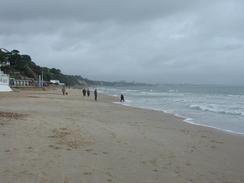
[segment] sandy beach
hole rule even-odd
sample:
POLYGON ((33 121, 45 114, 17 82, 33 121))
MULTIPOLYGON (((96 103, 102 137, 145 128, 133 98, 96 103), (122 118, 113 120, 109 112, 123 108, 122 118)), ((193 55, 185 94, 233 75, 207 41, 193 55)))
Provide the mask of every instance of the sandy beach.
POLYGON ((69 90, 69 96, 61 96, 61 90, 33 91, 24 90, 7 93, 0 93, 0 183, 119 183, 240 183, 244 183, 244 136, 230 134, 213 129, 185 123, 179 118, 161 112, 128 107, 113 103, 116 99, 111 97, 99 95, 97 103, 92 97, 83 97, 80 90, 69 90))

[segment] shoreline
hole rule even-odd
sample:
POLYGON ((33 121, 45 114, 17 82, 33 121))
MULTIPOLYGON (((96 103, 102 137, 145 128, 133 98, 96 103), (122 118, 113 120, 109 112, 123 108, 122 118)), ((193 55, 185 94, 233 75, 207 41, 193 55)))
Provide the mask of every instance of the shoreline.
POLYGON ((226 133, 214 129, 182 122, 182 118, 159 111, 114 104, 118 98, 100 94, 97 103, 93 98, 83 97, 80 90, 71 89, 68 96, 63 96, 59 90, 35 91, 22 91, 0 94, 0 111, 9 112, 0 117, 0 142, 1 146, 0 155, 0 182, 11 182, 15 183, 36 182, 57 183, 61 182, 70 183, 90 182, 94 183, 107 182, 123 183, 128 182, 146 183, 150 182, 159 183, 164 182, 171 183, 180 182, 184 183, 227 182, 237 183, 244 182, 243 170, 244 166, 244 141, 242 136, 226 133))
MULTIPOLYGON (((141 109, 146 110, 158 111, 163 113, 172 115, 179 118, 185 123, 197 126, 204 127, 217 130, 218 131, 220 131, 224 133, 236 135, 244 137, 244 133, 240 132, 232 131, 234 130, 229 130, 212 126, 210 125, 205 125, 200 123, 202 122, 198 122, 193 119, 189 117, 185 117, 176 113, 173 113, 158 109, 156 109, 148 107, 143 107, 135 106, 127 104, 126 104, 119 102, 112 102, 115 104, 121 105, 129 107, 141 109)), ((112 97, 114 97, 115 96, 104 94, 105 95, 112 97)))
MULTIPOLYGON (((119 102, 119 96, 110 95, 105 93, 100 93, 100 96, 106 97, 107 100, 111 102, 111 104, 121 105, 126 107, 131 108, 149 111, 161 112, 163 114, 168 114, 179 119, 180 119, 181 122, 192 125, 209 129, 216 130, 216 132, 220 132, 226 134, 234 135, 235 136, 244 137, 244 133, 232 131, 233 130, 228 130, 212 126, 201 124, 192 120, 192 118, 185 117, 175 113, 171 113, 163 110, 144 107, 135 106, 119 102), (189 119, 191 120, 188 120, 189 119)), ((15 90, 0 92, 6 94, 10 92, 32 91, 45 91, 43 92, 52 91, 50 92, 56 91, 61 89, 59 88, 45 88, 44 90, 42 89, 22 88, 24 89, 18 88, 18 90, 14 91, 15 90)), ((70 90, 75 90, 79 91, 79 89, 72 89, 70 90)), ((91 97, 92 99, 92 96, 91 97)))

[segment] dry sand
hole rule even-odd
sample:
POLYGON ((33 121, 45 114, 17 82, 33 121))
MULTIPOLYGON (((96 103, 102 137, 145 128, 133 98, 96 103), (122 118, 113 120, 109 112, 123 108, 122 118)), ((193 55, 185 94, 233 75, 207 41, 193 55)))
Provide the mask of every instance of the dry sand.
POLYGON ((114 98, 103 96, 99 96, 97 103, 91 98, 83 98, 79 90, 69 90, 69 96, 62 96, 60 91, 23 91, 0 94, 0 183, 104 183, 108 182, 121 183, 218 183, 237 183, 244 182, 244 137, 219 131, 212 129, 193 125, 182 122, 182 120, 171 115, 160 112, 127 107, 112 103, 114 98))

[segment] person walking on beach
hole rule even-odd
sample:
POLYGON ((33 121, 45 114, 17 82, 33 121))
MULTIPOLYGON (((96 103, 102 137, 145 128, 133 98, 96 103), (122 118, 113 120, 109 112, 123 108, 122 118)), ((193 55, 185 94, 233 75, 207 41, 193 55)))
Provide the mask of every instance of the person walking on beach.
POLYGON ((94 92, 95 101, 97 101, 97 89, 95 89, 94 92))
POLYGON ((65 85, 64 87, 63 85, 62 90, 63 95, 65 95, 66 94, 65 89, 65 85))
POLYGON ((122 93, 120 97, 120 102, 125 102, 124 95, 122 93))
POLYGON ((83 92, 83 96, 86 96, 86 89, 85 88, 81 91, 83 92))
POLYGON ((88 87, 87 89, 87 95, 89 98, 90 95, 90 91, 88 87))

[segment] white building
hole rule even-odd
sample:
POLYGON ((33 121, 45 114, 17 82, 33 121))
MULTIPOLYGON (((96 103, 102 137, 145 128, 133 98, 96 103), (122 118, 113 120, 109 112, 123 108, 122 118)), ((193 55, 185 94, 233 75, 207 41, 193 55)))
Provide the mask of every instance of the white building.
POLYGON ((61 85, 62 86, 66 84, 62 83, 58 80, 50 80, 51 85, 52 84, 61 85))
POLYGON ((0 92, 8 91, 12 91, 10 87, 9 86, 9 77, 6 73, 5 75, 0 69, 0 92))

